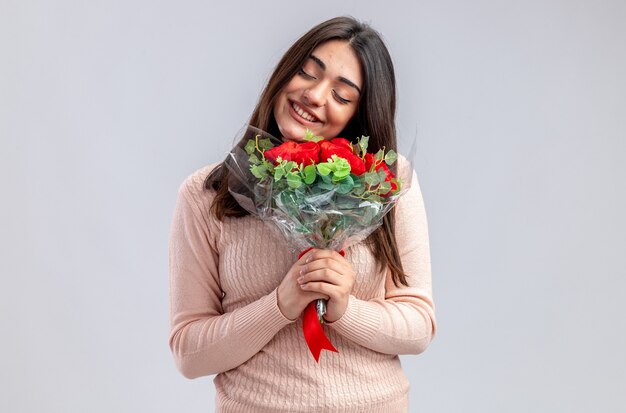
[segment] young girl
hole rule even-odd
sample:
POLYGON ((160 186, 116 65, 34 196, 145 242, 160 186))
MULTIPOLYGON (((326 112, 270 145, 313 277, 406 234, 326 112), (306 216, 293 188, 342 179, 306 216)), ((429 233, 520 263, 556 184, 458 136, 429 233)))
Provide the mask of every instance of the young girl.
MULTIPOLYGON (((229 172, 223 163, 206 166, 189 176, 180 186, 171 229, 170 248, 170 347, 179 370, 187 379, 216 374, 216 412, 407 412, 409 383, 401 368, 398 354, 419 354, 427 348, 436 331, 432 292, 427 220, 418 180, 414 173, 410 188, 385 218, 382 225, 365 241, 346 249, 345 257, 332 250, 312 249, 299 259, 290 252, 285 240, 267 225, 241 208, 228 192, 229 172), (323 330, 340 353, 323 352, 318 364, 311 356, 302 333, 302 312, 308 304, 320 297, 328 300, 323 330)), ((377 31, 351 18, 341 16, 319 24, 298 40, 281 59, 262 94, 248 123, 284 140, 302 141, 306 129, 327 139, 339 136, 354 140, 362 135, 369 136, 369 151, 374 153, 383 147, 396 150, 395 115, 396 102, 394 69, 388 52, 377 31)))

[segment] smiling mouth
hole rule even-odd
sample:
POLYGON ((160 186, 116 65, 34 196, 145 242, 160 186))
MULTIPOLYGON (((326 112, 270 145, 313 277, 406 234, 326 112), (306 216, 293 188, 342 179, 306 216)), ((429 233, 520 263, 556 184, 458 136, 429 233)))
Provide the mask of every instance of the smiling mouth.
POLYGON ((291 102, 291 106, 294 111, 303 119, 310 122, 317 122, 320 120, 316 117, 315 117, 306 111, 302 108, 296 103, 295 102, 291 102))

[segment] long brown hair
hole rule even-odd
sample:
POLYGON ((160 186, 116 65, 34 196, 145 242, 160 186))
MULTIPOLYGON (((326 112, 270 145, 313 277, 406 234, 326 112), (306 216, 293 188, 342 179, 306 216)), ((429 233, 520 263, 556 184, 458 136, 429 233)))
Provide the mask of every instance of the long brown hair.
MULTIPOLYGON (((397 150, 395 122, 396 100, 396 86, 394 70, 390 55, 380 35, 368 25, 360 22, 351 17, 337 17, 324 22, 314 27, 294 43, 280 60, 263 91, 248 123, 279 138, 280 134, 273 112, 274 104, 280 92, 298 71, 316 47, 330 40, 343 40, 349 43, 359 59, 363 74, 363 86, 357 112, 339 136, 354 139, 362 135, 369 136, 368 151, 376 152, 382 148, 397 150)), ((383 218, 383 224, 368 237, 366 241, 368 246, 377 260, 381 271, 389 268, 395 285, 408 285, 396 244, 394 208, 383 218)), ((205 188, 216 190, 216 195, 210 210, 220 221, 225 217, 241 217, 249 214, 235 200, 228 191, 229 172, 222 161, 205 179, 205 188)))

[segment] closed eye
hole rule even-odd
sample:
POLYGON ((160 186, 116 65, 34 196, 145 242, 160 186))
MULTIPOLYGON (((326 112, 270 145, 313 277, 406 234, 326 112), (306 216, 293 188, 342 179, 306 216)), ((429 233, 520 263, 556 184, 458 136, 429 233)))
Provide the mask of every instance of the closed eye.
POLYGON ((346 104, 352 102, 349 100, 345 99, 338 94, 334 89, 333 92, 333 93, 338 101, 343 104, 346 104))
POLYGON ((316 79, 315 77, 311 75, 304 71, 304 69, 300 68, 302 69, 299 69, 298 73, 304 77, 310 79, 316 79))

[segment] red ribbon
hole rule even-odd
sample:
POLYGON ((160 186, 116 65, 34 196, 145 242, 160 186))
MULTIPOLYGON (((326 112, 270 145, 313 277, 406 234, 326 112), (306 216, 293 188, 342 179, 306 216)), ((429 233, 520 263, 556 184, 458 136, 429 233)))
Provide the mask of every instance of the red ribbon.
MULTIPOLYGON (((319 362, 319 357, 322 350, 324 349, 335 352, 338 352, 325 334, 317 315, 316 304, 315 306, 316 300, 308 304, 303 314, 303 333, 309 349, 318 364, 319 362)), ((300 259, 304 254, 313 248, 308 248, 299 254, 298 259, 300 259)), ((345 252, 342 250, 338 252, 343 256, 345 256, 345 252)))

